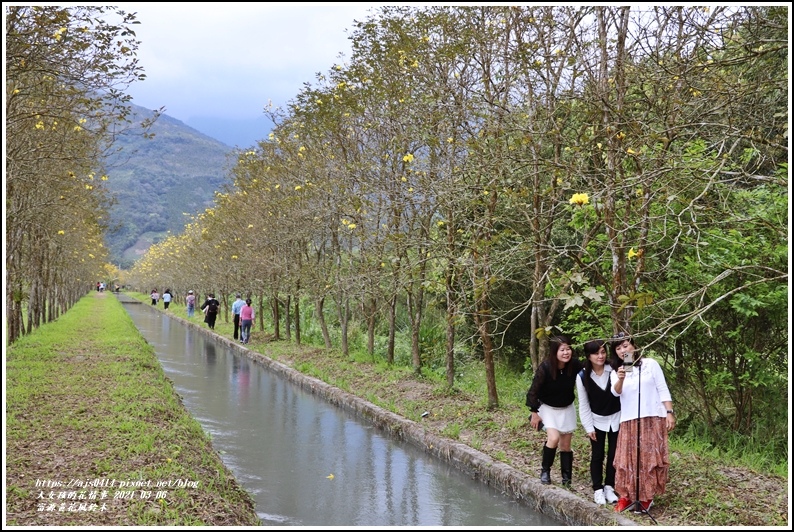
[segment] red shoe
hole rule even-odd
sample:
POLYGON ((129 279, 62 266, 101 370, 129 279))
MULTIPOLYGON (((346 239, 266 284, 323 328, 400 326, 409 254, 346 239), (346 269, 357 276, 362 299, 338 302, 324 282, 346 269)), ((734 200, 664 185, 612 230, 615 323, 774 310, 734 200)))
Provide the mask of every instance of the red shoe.
POLYGON ((620 497, 617 502, 615 509, 616 512, 622 512, 632 505, 632 501, 626 497, 620 497))
POLYGON ((650 500, 646 501, 640 501, 640 505, 641 505, 643 511, 647 512, 653 505, 653 500, 650 500))

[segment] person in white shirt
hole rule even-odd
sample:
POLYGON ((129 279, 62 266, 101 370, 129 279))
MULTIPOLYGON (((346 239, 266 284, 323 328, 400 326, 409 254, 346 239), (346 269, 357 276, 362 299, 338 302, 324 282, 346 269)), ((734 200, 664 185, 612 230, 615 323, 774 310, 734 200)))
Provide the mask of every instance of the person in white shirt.
POLYGON ((242 298, 241 293, 236 293, 236 300, 232 303, 231 309, 233 316, 233 323, 234 327, 233 334, 233 339, 237 340, 240 333, 240 312, 242 308, 245 304, 245 302, 242 298))
POLYGON ((648 511, 653 503, 654 495, 664 494, 669 476, 669 457, 668 432, 674 429, 676 421, 671 395, 661 367, 657 361, 643 356, 637 349, 632 337, 626 333, 620 332, 613 337, 610 343, 614 365, 620 365, 611 374, 612 393, 621 398, 621 421, 615 462, 616 476, 615 487, 620 496, 615 510, 621 512, 637 503, 641 508, 634 507, 635 511, 648 511), (637 466, 638 458, 640 468, 639 473, 637 466))
POLYGON ((162 297, 164 304, 164 308, 166 311, 169 307, 170 303, 172 299, 172 295, 170 291, 170 289, 166 289, 162 296, 162 297))

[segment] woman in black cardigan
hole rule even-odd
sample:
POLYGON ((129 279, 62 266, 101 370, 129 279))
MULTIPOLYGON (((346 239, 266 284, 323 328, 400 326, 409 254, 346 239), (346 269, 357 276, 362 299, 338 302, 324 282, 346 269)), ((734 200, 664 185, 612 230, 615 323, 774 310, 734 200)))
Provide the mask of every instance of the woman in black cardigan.
POLYGON ((551 484, 550 471, 559 447, 562 484, 569 487, 572 479, 573 455, 571 448, 572 436, 577 424, 577 415, 574 403, 576 379, 576 375, 582 368, 582 364, 574 355, 572 339, 565 335, 558 335, 550 338, 547 358, 539 365, 527 394, 526 404, 532 412, 530 420, 531 426, 537 430, 545 427, 547 434, 547 440, 543 448, 540 480, 544 484, 551 484))

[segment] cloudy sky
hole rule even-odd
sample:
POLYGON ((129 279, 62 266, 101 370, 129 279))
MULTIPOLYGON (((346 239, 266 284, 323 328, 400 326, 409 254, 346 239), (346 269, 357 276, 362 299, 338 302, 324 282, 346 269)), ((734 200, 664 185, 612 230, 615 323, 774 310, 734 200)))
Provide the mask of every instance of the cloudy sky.
POLYGON ((340 61, 340 52, 349 60, 350 48, 347 30, 352 30, 354 20, 364 21, 380 3, 169 3, 140 2, 115 4, 121 9, 136 13, 141 24, 135 27, 136 35, 141 42, 138 57, 147 77, 146 81, 133 83, 129 91, 135 104, 151 109, 165 107, 166 114, 232 146, 248 146, 265 137, 270 125, 264 118, 263 109, 269 99, 276 105, 282 105, 297 95, 305 82, 314 82, 317 71, 324 73, 340 61))

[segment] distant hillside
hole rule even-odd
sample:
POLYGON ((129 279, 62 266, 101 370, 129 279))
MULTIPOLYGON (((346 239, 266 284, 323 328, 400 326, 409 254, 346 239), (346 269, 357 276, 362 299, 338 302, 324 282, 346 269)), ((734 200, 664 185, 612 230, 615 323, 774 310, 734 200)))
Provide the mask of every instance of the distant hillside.
MULTIPOLYGON (((111 227, 106 240, 111 252, 111 260, 125 268, 142 255, 151 244, 162 239, 169 230, 173 233, 180 233, 188 219, 183 213, 195 214, 212 205, 215 191, 220 190, 224 183, 229 183, 227 158, 232 148, 166 115, 161 115, 150 131, 156 136, 150 139, 144 138, 139 130, 130 131, 119 137, 115 147, 123 149, 108 159, 109 188, 117 200, 110 210, 111 227)), ((154 114, 147 109, 132 105, 136 123, 154 114)))

